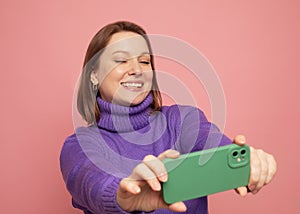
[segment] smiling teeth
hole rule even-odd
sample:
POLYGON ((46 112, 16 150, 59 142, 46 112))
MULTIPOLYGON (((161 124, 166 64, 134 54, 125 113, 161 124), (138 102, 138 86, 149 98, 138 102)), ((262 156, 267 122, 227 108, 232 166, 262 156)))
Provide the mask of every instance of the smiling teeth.
POLYGON ((142 87, 142 83, 122 83, 123 86, 128 87, 138 87, 138 88, 142 87))

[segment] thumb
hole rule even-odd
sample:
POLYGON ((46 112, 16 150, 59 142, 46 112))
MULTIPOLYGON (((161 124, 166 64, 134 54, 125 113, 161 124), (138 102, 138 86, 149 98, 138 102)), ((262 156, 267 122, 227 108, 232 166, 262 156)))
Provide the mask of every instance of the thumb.
POLYGON ((238 194, 243 197, 246 197, 247 193, 248 192, 246 187, 239 187, 235 189, 238 194))
POLYGON ((242 146, 246 144, 246 139, 244 135, 237 135, 234 139, 233 143, 237 144, 238 145, 242 146))
POLYGON ((187 209, 186 205, 182 202, 177 202, 175 203, 174 203, 168 206, 170 207, 168 207, 171 211, 180 212, 185 212, 187 209))

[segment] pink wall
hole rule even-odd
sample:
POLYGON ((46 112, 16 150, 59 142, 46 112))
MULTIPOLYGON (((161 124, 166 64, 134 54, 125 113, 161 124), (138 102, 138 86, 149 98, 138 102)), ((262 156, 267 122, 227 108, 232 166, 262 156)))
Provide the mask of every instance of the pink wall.
POLYGON ((28 0, 2 2, 0 11, 1 83, 1 141, 0 158, 1 166, 0 189, 1 213, 18 213, 43 214, 58 213, 71 214, 80 213, 71 207, 70 197, 65 188, 59 169, 59 152, 65 137, 73 132, 71 109, 73 88, 78 77, 86 48, 90 39, 99 28, 109 22, 122 19, 134 21, 146 28, 149 33, 164 34, 181 38, 200 50, 214 66, 222 81, 227 102, 227 114, 226 133, 231 137, 239 133, 245 133, 249 144, 263 148, 277 157, 279 171, 274 181, 256 196, 250 195, 244 200, 231 191, 215 195, 210 198, 210 213, 296 213, 300 202, 299 173, 299 139, 300 99, 298 87, 300 62, 299 57, 300 44, 299 13, 300 5, 298 0, 263 0, 245 1, 233 0, 229 3, 221 0, 201 1, 163 1, 155 0, 147 2, 135 1, 102 1, 97 0, 81 1, 68 0, 62 1, 48 1, 28 0))

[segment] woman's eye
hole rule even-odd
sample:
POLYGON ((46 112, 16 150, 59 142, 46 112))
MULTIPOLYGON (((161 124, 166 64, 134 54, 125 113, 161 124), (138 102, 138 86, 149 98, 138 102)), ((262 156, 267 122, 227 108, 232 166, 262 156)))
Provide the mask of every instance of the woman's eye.
POLYGON ((144 64, 148 64, 147 65, 151 63, 148 61, 140 61, 140 63, 144 64))
POLYGON ((114 61, 117 63, 126 63, 128 61, 125 59, 118 59, 114 61))

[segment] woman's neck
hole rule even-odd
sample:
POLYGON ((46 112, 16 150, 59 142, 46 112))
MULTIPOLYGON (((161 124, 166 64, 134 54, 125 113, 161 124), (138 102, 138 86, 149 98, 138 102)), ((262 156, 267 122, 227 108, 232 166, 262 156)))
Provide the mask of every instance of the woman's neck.
POLYGON ((128 132, 140 129, 148 125, 149 123, 149 117, 152 109, 150 107, 153 101, 152 95, 148 93, 148 95, 140 104, 133 106, 124 106, 113 104, 103 100, 99 97, 97 97, 97 103, 99 107, 100 111, 100 118, 97 124, 99 128, 100 128, 115 132, 128 132))

